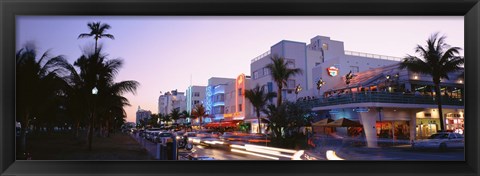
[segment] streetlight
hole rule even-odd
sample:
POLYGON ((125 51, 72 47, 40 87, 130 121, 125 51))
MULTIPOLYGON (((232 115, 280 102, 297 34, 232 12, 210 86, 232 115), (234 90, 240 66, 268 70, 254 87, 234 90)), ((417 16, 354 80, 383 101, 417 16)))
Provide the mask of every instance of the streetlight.
MULTIPOLYGON (((91 92, 92 92, 92 95, 94 95, 93 100, 93 106, 92 110, 91 119, 90 125, 88 138, 89 142, 88 149, 91 150, 92 150, 92 141, 94 126, 93 128, 94 123, 95 109, 95 98, 98 93, 98 89, 95 87, 94 87, 91 92)), ((97 76, 98 78, 98 75, 97 76)))
POLYGON ((316 85, 317 83, 317 88, 319 96, 320 96, 320 90, 323 85, 325 85, 326 82, 323 81, 321 77, 317 82, 316 85))
POLYGON ((301 84, 298 84, 295 89, 296 99, 298 99, 298 94, 302 89, 303 88, 299 85, 301 84))
POLYGON ((345 80, 346 78, 345 82, 347 85, 347 87, 350 83, 350 80, 353 79, 354 74, 353 76, 352 71, 350 71, 347 75, 346 73, 345 80))

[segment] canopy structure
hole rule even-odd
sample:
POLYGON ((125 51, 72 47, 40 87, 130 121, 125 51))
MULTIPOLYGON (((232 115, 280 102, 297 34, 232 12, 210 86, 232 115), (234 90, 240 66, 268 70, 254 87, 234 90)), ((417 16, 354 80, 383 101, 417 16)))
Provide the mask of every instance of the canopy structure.
POLYGON ((323 127, 327 125, 329 123, 334 121, 334 120, 330 118, 327 118, 323 119, 319 121, 312 124, 312 126, 317 127, 323 127))
POLYGON ((363 125, 358 122, 350 120, 345 118, 341 118, 341 119, 336 120, 327 124, 327 125, 324 126, 328 127, 363 127, 361 126, 363 125))
POLYGON ((220 122, 214 122, 206 124, 204 127, 214 128, 223 127, 236 127, 238 122, 240 121, 222 121, 220 122))

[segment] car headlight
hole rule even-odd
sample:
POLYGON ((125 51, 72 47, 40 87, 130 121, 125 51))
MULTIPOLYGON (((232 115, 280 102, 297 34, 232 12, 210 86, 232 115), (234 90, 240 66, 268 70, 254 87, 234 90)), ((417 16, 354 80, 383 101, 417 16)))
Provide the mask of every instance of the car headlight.
POLYGON ((178 140, 182 138, 180 136, 176 136, 177 141, 178 140))

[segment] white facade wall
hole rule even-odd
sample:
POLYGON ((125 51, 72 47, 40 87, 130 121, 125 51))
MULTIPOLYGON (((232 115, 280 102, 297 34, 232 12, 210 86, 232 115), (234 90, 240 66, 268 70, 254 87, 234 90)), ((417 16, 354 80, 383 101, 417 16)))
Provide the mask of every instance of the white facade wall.
POLYGON ((321 89, 320 94, 327 90, 332 89, 334 86, 343 81, 342 77, 346 75, 349 71, 358 72, 365 71, 370 69, 398 63, 396 60, 377 59, 381 57, 377 55, 368 55, 364 53, 350 53, 346 56, 343 42, 332 40, 328 37, 320 36, 316 36, 310 40, 308 45, 301 42, 283 40, 271 47, 270 54, 265 54, 260 58, 251 64, 252 87, 257 84, 263 86, 269 83, 273 84, 273 92, 277 91, 276 85, 272 80, 270 74, 264 74, 263 68, 271 62, 271 56, 276 55, 286 58, 287 60, 294 61, 294 67, 302 69, 303 74, 292 77, 295 82, 292 87, 284 88, 283 98, 293 102, 297 96, 294 93, 295 86, 300 84, 302 90, 297 97, 312 96, 319 96, 318 91, 316 88, 316 82, 321 78, 326 83, 321 89), (339 74, 333 77, 329 76, 326 69, 331 66, 336 66, 339 70, 339 74))
POLYGON ((187 112, 191 114, 191 111, 196 104, 197 103, 202 104, 205 98, 205 96, 206 86, 190 86, 186 91, 186 108, 187 112))
POLYGON ((177 92, 177 94, 175 95, 170 92, 168 92, 163 95, 159 96, 159 101, 158 110, 159 114, 169 114, 174 109, 179 109, 180 112, 184 110, 186 110, 186 97, 184 93, 185 92, 177 92))
POLYGON ((138 108, 138 109, 136 113, 136 124, 140 124, 140 120, 143 119, 150 119, 151 117, 151 111, 147 110, 144 110, 139 107, 138 108))

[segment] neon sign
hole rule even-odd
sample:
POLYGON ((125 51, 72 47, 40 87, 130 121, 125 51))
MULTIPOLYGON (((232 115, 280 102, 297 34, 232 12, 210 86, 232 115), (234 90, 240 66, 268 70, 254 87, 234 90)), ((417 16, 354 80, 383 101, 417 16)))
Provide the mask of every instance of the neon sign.
POLYGON ((328 68, 327 67, 327 71, 329 75, 333 77, 338 75, 338 71, 339 69, 333 66, 332 66, 328 68))

